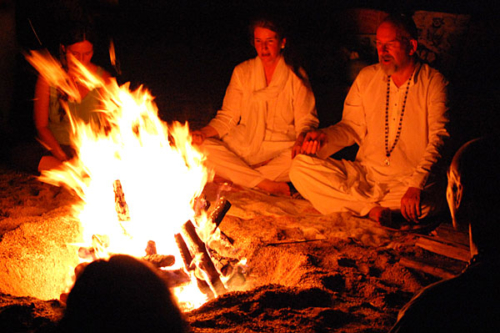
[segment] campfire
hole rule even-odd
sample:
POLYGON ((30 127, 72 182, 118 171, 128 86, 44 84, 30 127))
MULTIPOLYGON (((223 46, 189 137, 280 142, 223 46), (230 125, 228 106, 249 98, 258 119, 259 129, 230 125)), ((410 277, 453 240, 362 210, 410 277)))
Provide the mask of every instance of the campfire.
MULTIPOLYGON (((88 72, 83 65, 78 65, 79 81, 90 89, 100 88, 103 108, 98 111, 98 117, 89 123, 70 117, 72 128, 71 135, 76 157, 64 163, 61 168, 44 171, 40 178, 44 182, 68 188, 81 199, 73 208, 74 214, 82 224, 82 243, 73 244, 82 263, 69 272, 78 272, 86 263, 115 254, 127 254, 142 258, 156 266, 161 274, 166 277, 177 298, 182 309, 187 310, 197 308, 205 302, 243 284, 244 280, 244 258, 229 258, 218 253, 214 248, 221 247, 232 248, 232 240, 221 232, 218 227, 231 205, 224 197, 219 197, 213 205, 202 194, 204 187, 213 177, 213 172, 204 165, 204 155, 192 145, 188 125, 175 122, 169 125, 160 120, 153 96, 142 86, 131 92, 129 84, 120 85, 113 79, 109 84, 88 72)), ((47 53, 35 51, 27 55, 27 59, 51 85, 55 86, 75 101, 81 100, 77 87, 73 86, 58 62, 47 53)))

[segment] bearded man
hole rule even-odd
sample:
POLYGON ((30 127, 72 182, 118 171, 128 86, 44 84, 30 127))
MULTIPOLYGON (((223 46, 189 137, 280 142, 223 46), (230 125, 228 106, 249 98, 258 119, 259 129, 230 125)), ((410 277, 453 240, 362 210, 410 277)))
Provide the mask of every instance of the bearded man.
POLYGON ((445 181, 439 183, 439 166, 442 170, 443 179, 445 167, 439 164, 448 134, 446 126, 448 122, 447 89, 448 83, 441 73, 425 64, 419 63, 416 57, 417 45, 417 31, 413 20, 403 15, 390 15, 377 28, 376 41, 379 63, 363 68, 353 84, 345 100, 342 121, 325 129, 309 132, 306 136, 300 154, 294 158, 290 172, 290 179, 302 196, 310 201, 316 209, 325 214, 348 211, 358 216, 366 216, 384 225, 391 225, 393 213, 399 213, 412 224, 419 222, 422 218, 438 210, 440 201, 444 202, 445 181), (355 144, 360 145, 355 161, 337 160, 328 157, 343 148, 355 144))

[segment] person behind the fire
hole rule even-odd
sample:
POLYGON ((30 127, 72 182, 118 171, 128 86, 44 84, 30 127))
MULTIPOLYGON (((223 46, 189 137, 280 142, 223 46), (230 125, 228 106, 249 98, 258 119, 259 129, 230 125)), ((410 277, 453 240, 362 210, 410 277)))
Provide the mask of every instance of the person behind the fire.
POLYGON ((276 195, 290 195, 289 178, 289 170, 292 159, 300 149, 305 133, 316 128, 319 123, 316 110, 315 99, 304 70, 287 57, 287 39, 283 28, 274 17, 264 15, 250 24, 251 42, 255 49, 257 56, 238 65, 234 70, 224 98, 222 107, 206 127, 192 132, 193 143, 201 146, 207 155, 208 165, 214 169, 217 175, 238 185, 248 188, 257 188, 265 192, 276 195))
POLYGON ((77 87, 81 97, 81 102, 69 100, 67 96, 55 87, 51 86, 43 76, 39 75, 35 88, 34 109, 34 119, 39 141, 48 151, 41 156, 38 165, 38 171, 41 171, 58 167, 63 162, 71 158, 75 152, 71 149, 70 135, 71 126, 70 120, 62 104, 67 104, 71 116, 78 118, 88 123, 92 119, 97 119, 97 111, 100 106, 99 89, 90 90, 80 82, 75 71, 75 59, 85 66, 88 71, 108 81, 111 76, 106 70, 92 62, 94 51, 94 34, 92 28, 87 25, 75 25, 62 34, 60 45, 60 58, 63 69, 67 72, 72 84, 77 87))
POLYGON ((63 317, 59 323, 57 333, 135 333, 139 332, 158 333, 168 332, 175 333, 188 332, 187 325, 167 285, 167 281, 162 278, 151 264, 127 255, 113 255, 109 260, 101 259, 94 261, 86 266, 77 276, 75 283, 68 296, 63 317))
POLYGON ((399 213, 411 223, 418 222, 425 216, 436 211, 439 197, 444 201, 444 180, 439 188, 439 179, 444 179, 444 161, 442 153, 449 134, 446 126, 448 122, 447 81, 438 71, 418 61, 416 56, 417 44, 417 31, 411 16, 391 14, 379 26, 376 33, 376 45, 379 63, 363 68, 353 83, 345 100, 342 119, 338 124, 307 134, 300 154, 294 158, 290 172, 292 183, 302 196, 310 201, 316 209, 325 214, 346 211, 358 216, 367 216, 378 223, 391 225, 393 213, 399 213), (339 160, 328 157, 343 148, 355 144, 360 145, 355 161, 339 160), (439 178, 438 168, 443 169, 439 178))
POLYGON ((500 154, 498 138, 479 138, 464 144, 455 155, 448 172, 447 200, 455 228, 469 231, 471 259, 466 269, 456 277, 438 282, 423 289, 400 311, 397 322, 390 332, 500 332, 500 226, 499 215, 495 208, 500 204, 500 177, 498 173, 500 169, 500 154))

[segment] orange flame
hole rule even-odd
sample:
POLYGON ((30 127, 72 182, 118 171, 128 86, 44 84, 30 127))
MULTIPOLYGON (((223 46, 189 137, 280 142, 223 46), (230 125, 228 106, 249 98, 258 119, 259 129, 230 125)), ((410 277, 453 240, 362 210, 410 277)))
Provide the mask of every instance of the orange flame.
MULTIPOLYGON (((103 256, 113 253, 122 253, 140 257, 145 255, 144 248, 149 240, 155 241, 158 253, 176 255, 176 263, 181 263, 179 251, 173 238, 187 220, 194 220, 195 214, 193 207, 194 201, 201 193, 205 185, 213 176, 213 172, 204 166, 205 157, 192 146, 188 126, 174 122, 170 127, 159 119, 157 107, 151 94, 141 86, 136 91, 130 91, 128 82, 120 87, 114 78, 108 84, 87 70, 80 62, 76 61, 76 75, 81 83, 91 89, 100 88, 102 109, 97 111, 98 121, 86 123, 67 112, 72 124, 71 142, 77 153, 75 158, 64 163, 62 168, 42 172, 41 180, 56 185, 63 185, 73 190, 82 200, 73 208, 83 227, 83 242, 88 245, 92 244, 92 236, 104 235, 109 243, 103 256), (115 207, 115 190, 113 185, 120 182, 128 209, 128 218, 120 219, 115 207)), ((25 57, 50 84, 59 88, 75 101, 82 100, 77 89, 59 63, 46 52, 33 52, 25 57)), ((198 289, 198 301, 189 294, 191 306, 199 306, 207 299, 198 289)))

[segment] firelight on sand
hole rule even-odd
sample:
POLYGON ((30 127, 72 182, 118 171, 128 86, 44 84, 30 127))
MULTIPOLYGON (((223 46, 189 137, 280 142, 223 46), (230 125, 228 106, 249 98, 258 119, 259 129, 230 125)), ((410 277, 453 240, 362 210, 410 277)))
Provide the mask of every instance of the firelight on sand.
MULTIPOLYGON (((89 89, 100 88, 103 107, 89 124, 70 116, 72 127, 71 139, 77 154, 75 158, 64 163, 62 168, 42 172, 41 180, 55 185, 68 187, 82 199, 73 209, 82 226, 83 238, 81 244, 75 244, 77 250, 81 246, 91 247, 94 236, 103 236, 109 244, 103 252, 96 252, 97 257, 106 257, 114 253, 120 253, 143 257, 148 241, 155 241, 158 253, 176 256, 176 267, 183 265, 173 236, 179 233, 182 225, 188 220, 195 221, 197 226, 203 228, 207 219, 206 211, 195 212, 194 204, 207 182, 213 178, 213 172, 205 167, 203 154, 193 147, 187 124, 173 123, 170 127, 158 118, 158 111, 152 95, 142 87, 130 92, 129 83, 119 86, 114 78, 107 84, 91 73, 76 60, 78 82, 89 89), (117 207, 116 196, 117 184, 121 185, 125 207, 117 207), (126 211, 117 214, 119 208, 126 211)), ((34 51, 27 55, 27 59, 51 85, 56 86, 72 100, 82 100, 79 92, 59 63, 47 53, 34 51)), ((197 288, 185 286, 175 292, 180 304, 193 309, 206 301, 206 296, 197 288), (182 290, 189 290, 188 296, 182 290)))

